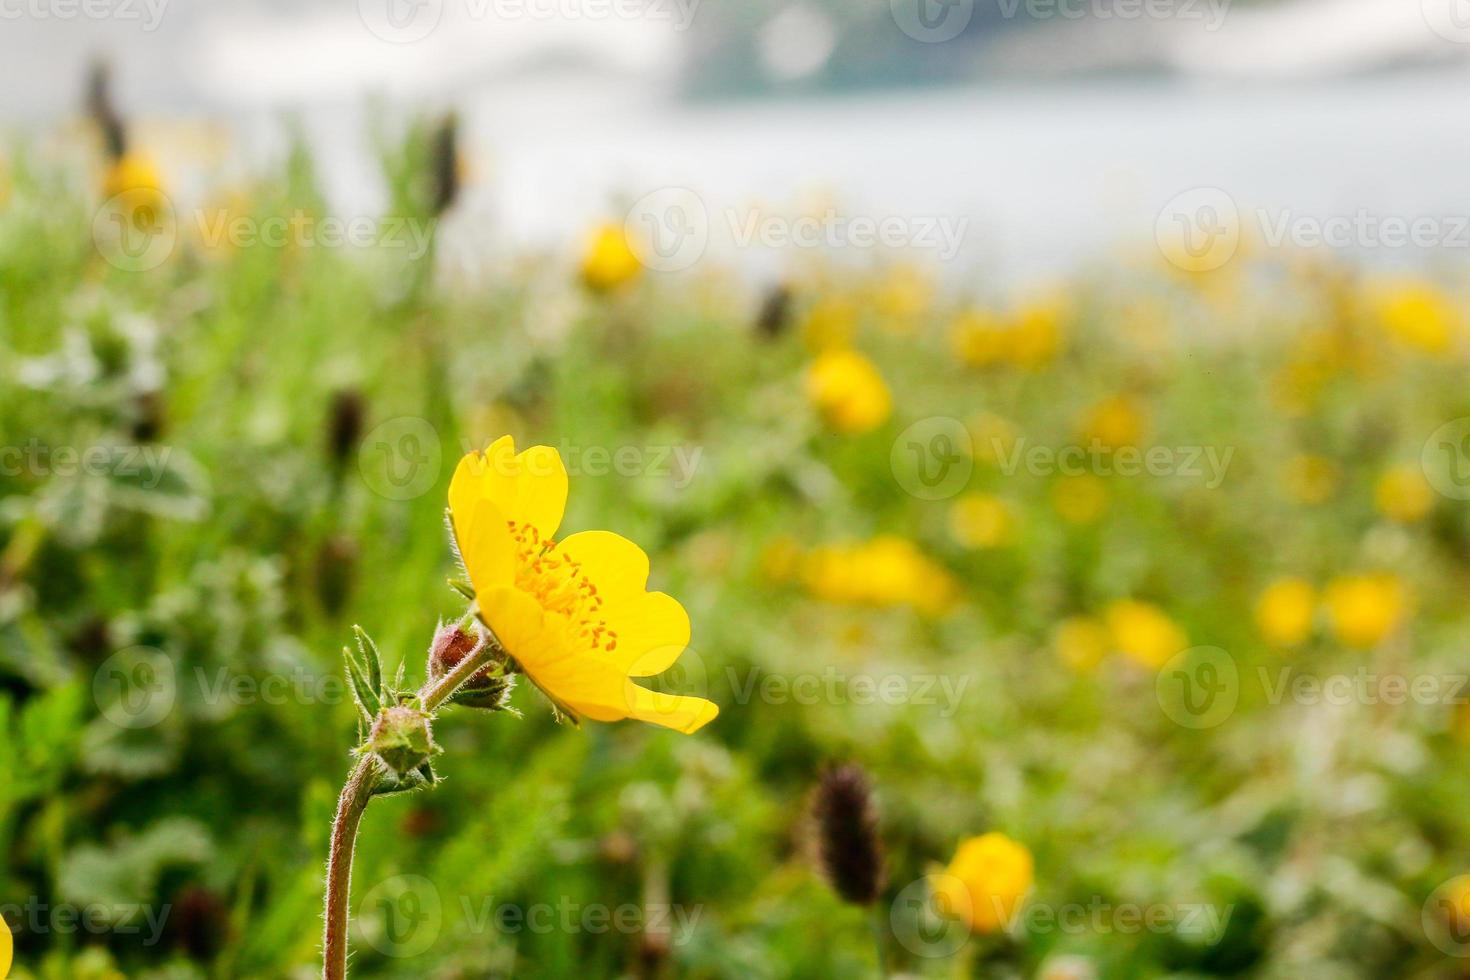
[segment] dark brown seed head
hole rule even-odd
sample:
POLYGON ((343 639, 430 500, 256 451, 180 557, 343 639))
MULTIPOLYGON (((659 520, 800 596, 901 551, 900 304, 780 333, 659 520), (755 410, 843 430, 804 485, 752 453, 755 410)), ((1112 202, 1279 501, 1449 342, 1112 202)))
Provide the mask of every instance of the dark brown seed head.
POLYGON ((883 848, 878 835, 877 814, 868 777, 862 768, 854 763, 831 767, 823 772, 814 796, 813 813, 816 822, 820 863, 833 888, 845 900, 858 905, 871 905, 881 893, 885 878, 883 848))
POLYGON ((785 333, 789 326, 793 296, 790 288, 784 284, 777 284, 770 289, 763 298, 755 323, 757 333, 764 339, 773 339, 785 333))
POLYGON ((329 457, 337 467, 342 468, 356 451, 361 437, 365 414, 365 405, 361 394, 351 388, 336 392, 333 396, 330 409, 327 430, 327 449, 329 457))
POLYGON ((431 203, 432 213, 435 217, 441 216, 454 205, 460 190, 458 139, 458 116, 452 112, 446 115, 434 132, 431 149, 432 195, 431 203))

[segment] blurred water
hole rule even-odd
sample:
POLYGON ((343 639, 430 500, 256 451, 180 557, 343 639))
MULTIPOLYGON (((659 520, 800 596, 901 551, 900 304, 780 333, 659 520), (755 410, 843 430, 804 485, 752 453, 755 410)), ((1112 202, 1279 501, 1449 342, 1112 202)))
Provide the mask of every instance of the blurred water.
MULTIPOLYGON (((1470 105, 1462 97, 1470 72, 1448 67, 1319 82, 1203 84, 1161 78, 1060 81, 791 100, 688 104, 671 95, 680 49, 669 32, 604 25, 556 26, 567 59, 547 66, 544 27, 528 23, 482 36, 453 30, 439 47, 366 44, 351 6, 312 5, 282 29, 257 6, 234 9, 201 5, 170 10, 154 32, 53 21, 9 21, 0 40, 10 85, 0 92, 0 116, 40 127, 75 115, 86 65, 100 51, 114 62, 119 102, 160 133, 158 153, 184 194, 207 194, 284 152, 287 116, 298 118, 316 151, 335 208, 345 215, 374 213, 385 199, 370 131, 409 110, 461 109, 470 179, 459 222, 500 247, 558 248, 599 217, 622 217, 629 203, 662 187, 688 188, 707 216, 710 254, 765 275, 801 258, 801 246, 741 247, 736 241, 754 218, 830 212, 837 222, 897 223, 921 258, 935 259, 958 275, 978 268, 1002 280, 1044 278, 1113 246, 1150 244, 1160 209, 1179 193, 1201 186, 1221 188, 1242 209, 1249 232, 1257 207, 1280 216, 1401 218, 1470 216, 1470 189, 1463 177, 1470 154, 1470 105), (178 121, 224 121, 224 150, 192 160, 199 141, 175 139, 178 121)), ((1422 261, 1424 249, 1374 249, 1377 259, 1422 261)), ((845 252, 863 258, 870 250, 847 244, 845 252)))

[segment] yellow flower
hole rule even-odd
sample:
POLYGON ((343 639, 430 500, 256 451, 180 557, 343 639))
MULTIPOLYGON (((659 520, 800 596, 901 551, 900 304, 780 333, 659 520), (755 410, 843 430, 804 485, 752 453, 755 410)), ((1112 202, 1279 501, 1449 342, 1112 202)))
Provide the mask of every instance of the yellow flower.
POLYGON ((1406 464, 1399 464, 1384 471, 1375 485, 1374 497, 1377 508, 1384 516, 1401 523, 1414 523, 1426 516, 1433 505, 1433 491, 1419 467, 1406 464))
POLYGON ((1293 499, 1302 504, 1315 505, 1325 502, 1335 493, 1339 480, 1339 470, 1332 461, 1319 455, 1302 454, 1292 457, 1287 463, 1285 477, 1286 490, 1293 499))
POLYGON ((946 570, 928 558, 908 540, 893 535, 884 535, 859 544, 823 546, 810 552, 803 563, 803 577, 809 592, 826 601, 879 606, 910 605, 926 615, 937 616, 949 610, 958 595, 958 585, 946 570))
POLYGON ((1381 287, 1373 295, 1373 304, 1380 323, 1386 332, 1403 344, 1431 354, 1442 354, 1449 351, 1462 327, 1461 316, 1451 299, 1430 282, 1407 281, 1381 287))
POLYGON ((1011 542, 1014 530, 1014 519, 1009 505, 1002 499, 993 495, 975 492, 970 492, 959 497, 950 508, 949 518, 951 533, 960 544, 970 548, 984 549, 1000 547, 1011 542))
POLYGON ((1015 917, 1023 900, 1034 883, 1034 864, 1032 855, 1025 846, 998 832, 992 832, 962 841, 950 863, 942 872, 930 876, 929 883, 941 913, 965 922, 972 930, 982 933, 992 933, 1008 927, 1015 917))
POLYGON ((8 925, 2 916, 0 918, 0 977, 7 977, 12 966, 13 950, 13 937, 8 925))
POLYGON ((1262 593, 1255 608, 1255 618, 1258 629, 1268 642, 1279 647, 1297 646, 1308 638, 1312 629, 1316 599, 1315 591, 1311 584, 1299 578, 1281 578, 1270 584, 1262 593))
POLYGON ((832 428, 844 433, 865 433, 882 424, 889 416, 892 405, 889 390, 875 366, 859 352, 845 349, 833 349, 820 354, 808 371, 806 382, 808 396, 832 428))
POLYGON ((1083 438, 1089 441, 1095 440, 1107 448, 1117 448, 1137 445, 1142 438, 1146 423, 1143 408, 1136 397, 1126 394, 1119 394, 1102 400, 1086 411, 1080 422, 1083 438))
POLYGON ((634 280, 641 274, 643 267, 622 226, 608 223, 598 226, 590 234, 582 262, 581 271, 582 280, 591 289, 598 292, 607 292, 634 280))
POLYGON ((818 352, 850 345, 856 333, 858 318, 858 307, 851 298, 840 293, 830 293, 822 296, 807 310, 801 326, 802 336, 809 349, 818 352))
POLYGON ((108 198, 129 192, 148 192, 161 195, 163 190, 163 182, 158 170, 150 159, 140 153, 127 153, 112 163, 105 174, 103 184, 103 197, 108 198))
POLYGON ((995 464, 1011 456, 1017 437, 1015 427, 1005 417, 989 412, 981 412, 970 420, 968 426, 972 439, 975 459, 986 463, 995 464))
POLYGON ((955 355, 968 365, 979 367, 989 367, 1003 362, 1009 357, 1011 349, 1010 330, 998 317, 987 311, 976 309, 969 309, 957 316, 951 327, 951 342, 955 355))
POLYGON ((1064 620, 1056 627, 1053 637, 1053 647, 1058 657, 1074 669, 1081 671, 1090 671, 1105 657, 1111 647, 1111 636, 1107 628, 1100 620, 1090 616, 1075 616, 1064 620))
POLYGON ((1062 518, 1072 524, 1085 525, 1097 521, 1107 509, 1109 501, 1108 490, 1103 480, 1096 475, 1086 473, 1061 477, 1052 488, 1051 497, 1054 508, 1062 518))
POLYGON ((633 678, 653 676, 671 667, 689 642, 690 624, 684 608, 668 594, 646 592, 649 559, 635 544, 609 531, 583 531, 555 541, 568 494, 568 477, 557 451, 540 445, 516 455, 513 438, 507 436, 460 460, 449 489, 449 506, 457 547, 476 592, 480 616, 535 685, 569 714, 603 722, 633 717, 691 734, 716 716, 718 707, 702 698, 657 693, 635 683, 633 678))
POLYGON ((1397 577, 1387 572, 1343 576, 1335 579, 1326 588, 1324 598, 1329 619, 1339 641, 1350 646, 1362 648, 1374 646, 1391 633, 1404 617, 1407 605, 1405 590, 1397 577))
POLYGON ((791 537, 783 535, 770 540, 762 549, 759 558, 759 565, 762 575, 767 582, 777 584, 789 581, 796 575, 802 557, 797 542, 791 537))
POLYGON ((1065 309, 1060 302, 1035 302, 1020 308, 1016 314, 1016 323, 1011 332, 1011 357, 1014 363, 1025 368, 1038 368, 1050 362, 1060 349, 1062 340, 1062 325, 1065 309))
POLYGON ((1111 632, 1114 646, 1118 651, 1142 665, 1154 668, 1160 667, 1173 655, 1188 647, 1188 637, 1160 608, 1148 603, 1130 599, 1114 601, 1105 609, 1104 617, 1111 632))
POLYGON ((932 277, 919 267, 909 263, 901 263, 890 267, 873 289, 872 300, 880 325, 885 329, 898 334, 907 334, 913 331, 919 318, 930 309, 936 291, 932 277))

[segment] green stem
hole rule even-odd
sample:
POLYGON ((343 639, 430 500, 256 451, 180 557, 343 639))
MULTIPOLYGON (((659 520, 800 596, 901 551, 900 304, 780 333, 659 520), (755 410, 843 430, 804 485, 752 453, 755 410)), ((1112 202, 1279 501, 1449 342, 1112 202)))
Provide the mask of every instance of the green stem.
MULTIPOLYGON (((328 860, 324 917, 323 980, 345 980, 347 974, 348 928, 351 872, 357 835, 362 817, 376 787, 381 771, 377 758, 371 753, 364 753, 349 776, 340 796, 334 821, 328 860)), ((495 657, 504 654, 497 638, 490 634, 478 652, 468 657, 436 682, 426 683, 418 695, 423 711, 431 713, 449 699, 460 686, 495 657)))

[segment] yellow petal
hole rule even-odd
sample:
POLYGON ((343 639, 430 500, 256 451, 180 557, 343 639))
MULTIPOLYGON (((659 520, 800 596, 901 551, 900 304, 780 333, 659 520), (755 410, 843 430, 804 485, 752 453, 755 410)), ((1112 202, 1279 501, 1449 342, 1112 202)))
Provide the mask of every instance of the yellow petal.
POLYGON ((559 549, 579 564, 607 603, 622 597, 641 594, 645 589, 649 572, 649 559, 638 545, 612 531, 594 530, 572 534, 559 543, 559 549))
POLYGON ((450 511, 456 540, 466 570, 477 593, 484 593, 513 583, 517 550, 504 515, 493 503, 487 500, 477 500, 466 516, 463 511, 450 511))
POLYGON ((691 628, 688 614, 677 600, 665 593, 641 593, 636 596, 609 601, 604 606, 601 614, 617 637, 617 647, 606 655, 627 675, 641 677, 656 675, 671 667, 689 644, 691 628))
POLYGON ((501 587, 481 592, 477 597, 481 616, 507 651, 530 673, 567 658, 569 651, 555 628, 555 617, 547 617, 534 597, 512 587, 501 587))
POLYGON ((451 483, 449 497, 451 512, 471 511, 475 500, 489 500, 497 506, 508 520, 535 527, 544 541, 553 537, 563 517, 568 491, 568 476, 559 455, 553 447, 534 446, 516 455, 513 437, 505 436, 492 443, 483 453, 470 453, 461 459, 451 483))
POLYGON ((679 731, 685 734, 691 734, 718 716, 718 706, 709 700, 697 697, 667 694, 648 690, 628 681, 628 692, 631 702, 630 717, 679 731))

